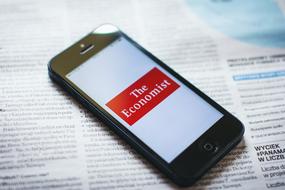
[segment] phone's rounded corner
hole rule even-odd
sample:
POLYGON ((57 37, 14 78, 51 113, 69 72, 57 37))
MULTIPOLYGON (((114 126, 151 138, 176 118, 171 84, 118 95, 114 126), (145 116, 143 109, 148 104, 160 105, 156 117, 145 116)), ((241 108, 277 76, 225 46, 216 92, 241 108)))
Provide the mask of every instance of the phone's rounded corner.
POLYGON ((47 68, 48 66, 48 72, 50 73, 54 73, 54 69, 53 66, 55 62, 57 56, 56 56, 52 58, 48 61, 47 68))
POLYGON ((49 77, 53 80, 57 79, 59 77, 59 73, 56 71, 58 71, 57 67, 58 69, 58 65, 57 63, 59 62, 58 58, 60 54, 58 55, 57 55, 53 57, 49 60, 47 65, 48 73, 49 77))
POLYGON ((173 183, 179 187, 183 187, 184 188, 192 186, 200 177, 188 176, 181 176, 174 173, 173 174, 170 178, 173 182, 173 183))
POLYGON ((92 30, 91 33, 92 34, 104 34, 109 33, 120 32, 120 28, 116 25, 108 22, 104 22, 106 23, 103 23, 97 27, 92 30))

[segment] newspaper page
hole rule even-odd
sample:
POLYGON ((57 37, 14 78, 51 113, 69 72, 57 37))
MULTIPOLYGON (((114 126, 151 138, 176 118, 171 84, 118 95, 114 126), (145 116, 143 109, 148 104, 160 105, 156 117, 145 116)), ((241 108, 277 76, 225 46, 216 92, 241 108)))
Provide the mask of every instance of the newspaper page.
POLYGON ((83 1, 73 0, 69 1, 3 0, 0 3, 0 24, 1 28, 0 39, 0 189, 158 189, 180 189, 175 185, 96 118, 49 79, 47 72, 47 63, 55 55, 102 23, 112 23, 116 25, 224 107, 239 118, 245 126, 246 130, 242 142, 189 189, 285 189, 285 38, 284 13, 285 7, 283 1, 263 0, 249 2, 230 0, 202 1, 186 0, 150 1, 127 0, 83 1))

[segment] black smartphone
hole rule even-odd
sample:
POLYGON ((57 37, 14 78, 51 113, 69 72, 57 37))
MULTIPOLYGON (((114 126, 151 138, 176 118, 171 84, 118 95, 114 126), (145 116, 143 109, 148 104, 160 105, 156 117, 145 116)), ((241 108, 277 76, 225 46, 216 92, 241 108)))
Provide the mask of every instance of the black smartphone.
POLYGON ((190 186, 240 141, 244 132, 244 127, 240 121, 149 52, 143 48, 116 27, 110 24, 104 24, 96 29, 68 48, 53 58, 48 65, 49 76, 110 127, 127 142, 177 184, 183 186, 190 186))

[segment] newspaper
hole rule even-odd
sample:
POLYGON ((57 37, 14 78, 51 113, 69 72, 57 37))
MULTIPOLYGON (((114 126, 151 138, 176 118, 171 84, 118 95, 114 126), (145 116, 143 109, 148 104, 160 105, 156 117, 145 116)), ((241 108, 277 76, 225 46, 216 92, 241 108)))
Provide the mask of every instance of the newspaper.
POLYGON ((102 23, 114 23, 133 38, 236 116, 244 123, 246 130, 242 142, 189 189, 285 189, 285 74, 284 1, 260 1, 254 3, 231 1, 180 1, 150 0, 140 1, 136 0, 72 1, 1 0, 0 5, 0 182, 0 189, 110 189, 179 189, 174 184, 138 154, 97 119, 50 80, 47 73, 47 63, 52 57, 102 23))

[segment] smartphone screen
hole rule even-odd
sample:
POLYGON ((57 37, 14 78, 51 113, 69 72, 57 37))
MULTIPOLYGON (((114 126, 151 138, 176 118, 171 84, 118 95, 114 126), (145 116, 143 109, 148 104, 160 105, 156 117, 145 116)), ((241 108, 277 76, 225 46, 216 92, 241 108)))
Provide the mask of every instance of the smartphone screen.
POLYGON ((85 62, 74 69, 66 75, 69 80, 97 103, 136 136, 168 163, 170 163, 205 132, 219 120, 224 115, 208 103, 172 75, 144 53, 123 36, 117 39, 85 62))

